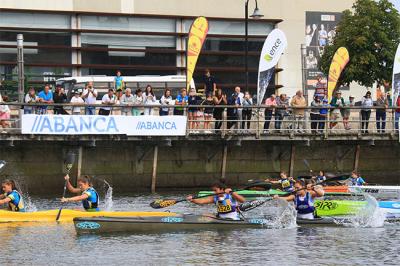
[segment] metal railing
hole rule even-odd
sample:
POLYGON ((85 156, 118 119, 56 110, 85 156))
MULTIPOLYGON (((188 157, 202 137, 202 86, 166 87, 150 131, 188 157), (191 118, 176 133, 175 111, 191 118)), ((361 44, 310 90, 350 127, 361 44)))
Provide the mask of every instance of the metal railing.
POLYGON ((230 135, 243 135, 259 137, 272 135, 279 136, 320 136, 327 139, 331 136, 342 136, 354 135, 358 136, 398 134, 398 122, 400 118, 400 109, 396 107, 383 108, 373 107, 369 108, 355 107, 334 108, 336 107, 274 108, 263 106, 257 106, 239 107, 227 105, 212 106, 198 105, 130 105, 116 104, 112 105, 98 104, 89 105, 85 104, 51 104, 39 103, 31 104, 9 103, 0 103, 0 105, 8 105, 11 110, 11 119, 5 119, 10 126, 0 131, 11 133, 20 133, 20 127, 18 111, 22 107, 25 112, 30 109, 33 114, 53 114, 58 112, 62 109, 71 115, 74 108, 80 108, 79 114, 85 115, 85 109, 91 107, 95 109, 96 116, 101 108, 111 107, 111 115, 140 115, 144 114, 161 115, 160 110, 169 110, 165 115, 176 115, 176 109, 187 118, 187 135, 216 134, 223 136, 230 135))

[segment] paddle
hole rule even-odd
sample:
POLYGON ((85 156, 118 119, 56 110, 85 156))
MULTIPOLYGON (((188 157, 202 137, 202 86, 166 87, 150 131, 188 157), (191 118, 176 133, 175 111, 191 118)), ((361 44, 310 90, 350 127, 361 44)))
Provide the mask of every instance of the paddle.
MULTIPOLYGON (((267 202, 272 200, 273 199, 272 197, 270 198, 265 199, 261 200, 256 200, 245 202, 240 205, 238 207, 240 211, 245 212, 253 209, 263 205, 267 202)), ((334 176, 336 177, 329 178, 321 182, 319 182, 312 186, 313 187, 316 185, 320 185, 326 182, 335 181, 344 177, 344 175, 339 175, 341 176, 334 176)), ((289 192, 285 194, 288 195, 289 195, 297 192, 306 188, 300 188, 302 189, 294 190, 293 192, 289 192)))
POLYGON ((6 161, 2 160, 0 160, 0 171, 5 167, 6 163, 6 161))
MULTIPOLYGON (((66 174, 68 175, 73 166, 75 159, 75 154, 73 153, 68 153, 64 162, 65 170, 66 170, 66 174)), ((63 196, 62 197, 64 198, 66 194, 66 189, 68 181, 69 180, 65 180, 63 192, 63 196)), ((64 206, 61 206, 56 217, 56 221, 58 221, 60 217, 63 207, 64 206)))
MULTIPOLYGON (((163 208, 175 205, 176 203, 187 201, 186 197, 181 199, 176 199, 178 200, 172 199, 168 199, 162 200, 162 199, 151 202, 150 205, 152 208, 157 209, 163 208)), ((242 188, 237 190, 233 190, 233 192, 237 192, 239 191, 246 190, 253 187, 262 187, 266 189, 264 190, 268 190, 272 187, 270 183, 262 182, 254 182, 242 188)), ((222 194, 224 193, 220 193, 218 194, 212 194, 195 197, 192 198, 194 199, 203 198, 217 195, 222 194)))

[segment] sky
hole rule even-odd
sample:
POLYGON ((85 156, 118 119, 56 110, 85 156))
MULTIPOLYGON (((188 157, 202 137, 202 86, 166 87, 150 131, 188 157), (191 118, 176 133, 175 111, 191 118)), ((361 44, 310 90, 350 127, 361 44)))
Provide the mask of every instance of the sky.
POLYGON ((390 0, 395 6, 397 9, 398 10, 400 11, 400 0, 390 0))

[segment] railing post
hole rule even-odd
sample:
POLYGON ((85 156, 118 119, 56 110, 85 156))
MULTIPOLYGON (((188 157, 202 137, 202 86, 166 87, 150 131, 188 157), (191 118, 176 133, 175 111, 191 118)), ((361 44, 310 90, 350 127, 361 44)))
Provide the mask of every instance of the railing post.
POLYGON ((221 180, 225 181, 226 177, 226 169, 227 157, 227 153, 228 147, 226 143, 225 143, 223 147, 222 161, 221 166, 221 180))
POLYGON ((81 172, 82 168, 82 163, 83 153, 83 149, 82 145, 80 146, 79 146, 78 150, 78 154, 77 171, 77 179, 81 176, 82 170, 81 172))
POLYGON ((260 137, 260 109, 258 106, 256 110, 257 120, 256 134, 256 138, 259 139, 260 137))
POLYGON ((354 160, 353 169, 353 170, 358 171, 359 162, 360 150, 360 145, 357 145, 356 147, 354 160))
POLYGON ((154 148, 153 165, 152 171, 151 188, 151 193, 155 193, 156 189, 156 178, 157 172, 158 154, 158 145, 155 145, 154 148))
POLYGON ((293 177, 294 171, 295 156, 295 152, 296 146, 292 144, 291 147, 290 163, 289 170, 289 176, 292 177, 293 177))

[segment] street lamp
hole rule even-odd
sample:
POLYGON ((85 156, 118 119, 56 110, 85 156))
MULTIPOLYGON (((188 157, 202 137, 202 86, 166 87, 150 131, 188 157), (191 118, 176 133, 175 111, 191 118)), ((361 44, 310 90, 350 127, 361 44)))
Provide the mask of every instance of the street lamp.
POLYGON ((307 101, 308 104, 308 95, 306 86, 307 82, 307 75, 306 68, 305 59, 307 55, 307 51, 306 44, 301 44, 301 54, 302 72, 302 88, 303 94, 307 101))
MULTIPOLYGON (((248 20, 249 16, 248 13, 248 8, 249 0, 246 0, 245 7, 245 80, 246 84, 245 88, 247 92, 248 88, 248 75, 249 77, 248 68, 248 20)), ((263 17, 263 15, 258 8, 258 5, 257 0, 255 0, 256 7, 255 8, 252 15, 250 17, 254 19, 259 19, 263 17)))

